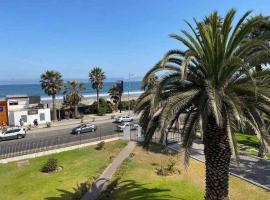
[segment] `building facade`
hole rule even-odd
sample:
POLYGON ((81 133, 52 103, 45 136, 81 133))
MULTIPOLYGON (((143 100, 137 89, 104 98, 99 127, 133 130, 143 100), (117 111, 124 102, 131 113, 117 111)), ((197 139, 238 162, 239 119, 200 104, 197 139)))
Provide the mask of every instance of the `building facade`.
POLYGON ((34 120, 37 120, 39 124, 43 124, 51 121, 50 109, 48 108, 44 108, 44 105, 40 103, 40 97, 38 96, 16 95, 13 95, 11 96, 7 96, 6 99, 8 114, 8 122, 10 126, 19 126, 21 120, 23 121, 24 125, 29 125, 34 123, 34 120))
POLYGON ((6 100, 0 100, 0 125, 7 125, 8 123, 8 117, 7 104, 6 100))

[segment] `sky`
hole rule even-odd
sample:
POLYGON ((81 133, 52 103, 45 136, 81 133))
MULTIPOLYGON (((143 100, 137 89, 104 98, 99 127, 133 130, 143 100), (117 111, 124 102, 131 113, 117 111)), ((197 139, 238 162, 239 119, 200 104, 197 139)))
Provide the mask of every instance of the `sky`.
POLYGON ((231 8, 237 9, 237 18, 249 10, 253 10, 253 14, 259 14, 270 15, 270 5, 269 0, 190 0, 186 1, 176 0, 0 0, 0 81, 7 80, 24 80, 39 79, 41 72, 52 69, 60 71, 65 79, 86 79, 91 68, 98 66, 104 70, 108 78, 128 78, 128 73, 132 73, 134 79, 141 77, 170 49, 183 48, 180 43, 167 36, 172 33, 181 34, 180 29, 189 29, 183 20, 192 21, 193 17, 200 20, 216 9, 222 16, 231 8))

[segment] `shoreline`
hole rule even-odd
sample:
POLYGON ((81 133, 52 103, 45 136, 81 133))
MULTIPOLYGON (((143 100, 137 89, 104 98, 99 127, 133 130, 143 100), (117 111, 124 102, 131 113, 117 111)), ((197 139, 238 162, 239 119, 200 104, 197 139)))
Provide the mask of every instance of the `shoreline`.
MULTIPOLYGON (((92 96, 87 96, 83 97, 79 105, 90 105, 96 101, 96 95, 90 95, 92 96)), ((134 100, 138 99, 138 98, 142 92, 130 92, 129 97, 130 100, 134 100)), ((52 105, 52 101, 51 97, 45 98, 47 99, 41 99, 41 103, 46 104, 48 104, 50 108, 52 105)), ((63 98, 56 98, 56 107, 57 107, 61 106, 63 102, 63 98)), ((106 100, 110 100, 110 96, 107 92, 107 94, 100 95, 100 98, 102 98, 106 100)), ((127 101, 128 99, 128 94, 126 93, 125 92, 122 96, 122 101, 127 101)))

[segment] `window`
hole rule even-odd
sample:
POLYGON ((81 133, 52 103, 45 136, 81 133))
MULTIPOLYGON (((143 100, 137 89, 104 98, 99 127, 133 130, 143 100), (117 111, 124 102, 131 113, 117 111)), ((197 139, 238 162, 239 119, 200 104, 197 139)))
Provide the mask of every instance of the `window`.
POLYGON ((45 114, 44 113, 40 113, 40 121, 45 121, 45 114))
POLYGON ((27 115, 21 115, 21 118, 23 122, 27 123, 27 115))
POLYGON ((9 102, 9 105, 18 105, 18 102, 16 101, 13 101, 9 102))
POLYGON ((6 134, 8 134, 18 132, 21 130, 19 129, 12 129, 7 131, 6 130, 6 134))

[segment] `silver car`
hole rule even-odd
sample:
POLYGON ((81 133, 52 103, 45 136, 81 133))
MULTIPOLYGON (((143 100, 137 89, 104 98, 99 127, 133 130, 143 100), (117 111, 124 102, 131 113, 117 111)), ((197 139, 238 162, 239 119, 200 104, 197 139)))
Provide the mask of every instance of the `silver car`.
POLYGON ((126 127, 130 127, 130 130, 137 130, 139 126, 140 125, 128 122, 124 122, 119 125, 117 125, 116 130, 117 131, 123 132, 126 127))
POLYGON ((16 139, 20 139, 25 137, 26 136, 26 132, 25 128, 21 127, 8 127, 6 131, 2 132, 0 132, 0 140, 5 140, 16 139))
POLYGON ((117 118, 116 117, 116 122, 120 123, 125 122, 132 122, 133 120, 133 118, 129 116, 121 116, 117 118))
POLYGON ((96 131, 97 127, 95 124, 87 123, 83 123, 85 124, 80 124, 80 125, 72 129, 72 134, 79 134, 88 132, 92 132, 96 131))

